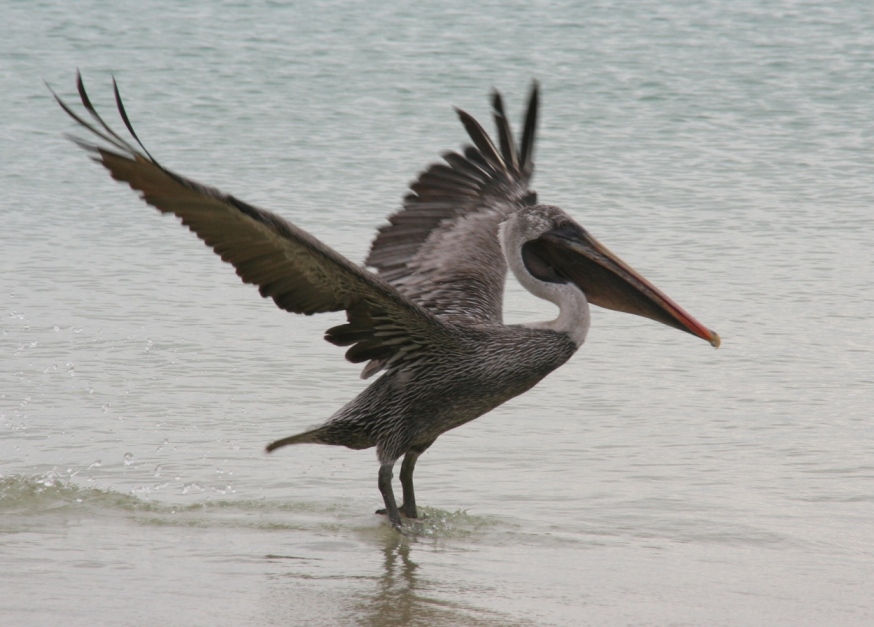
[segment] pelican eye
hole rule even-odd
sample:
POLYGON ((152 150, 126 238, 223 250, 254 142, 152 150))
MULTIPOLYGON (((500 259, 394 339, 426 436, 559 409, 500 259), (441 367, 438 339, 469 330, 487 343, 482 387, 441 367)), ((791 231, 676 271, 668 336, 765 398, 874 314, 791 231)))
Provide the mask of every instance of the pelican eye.
POLYGON ((584 229, 569 219, 561 218, 555 224, 554 231, 562 236, 576 238, 582 237, 585 233, 584 229))

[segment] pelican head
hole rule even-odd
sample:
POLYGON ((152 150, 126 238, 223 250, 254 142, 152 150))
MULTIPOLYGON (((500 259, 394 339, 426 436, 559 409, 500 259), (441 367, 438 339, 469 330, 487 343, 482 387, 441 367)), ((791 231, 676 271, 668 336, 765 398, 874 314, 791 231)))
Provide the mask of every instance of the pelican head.
POLYGON ((500 233, 501 244, 511 270, 523 286, 534 294, 557 304, 562 311, 557 322, 568 331, 569 316, 579 318, 578 324, 583 326, 581 342, 588 328, 588 303, 605 308, 646 317, 705 339, 716 348, 720 343, 719 335, 704 326, 592 236, 560 208, 548 205, 536 205, 520 209, 502 223, 500 233))

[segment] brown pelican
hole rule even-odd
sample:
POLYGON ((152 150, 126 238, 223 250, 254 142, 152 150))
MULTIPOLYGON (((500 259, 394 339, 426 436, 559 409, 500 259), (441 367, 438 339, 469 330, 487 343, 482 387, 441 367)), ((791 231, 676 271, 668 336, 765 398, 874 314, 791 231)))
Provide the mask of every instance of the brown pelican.
POLYGON ((472 420, 531 388, 575 353, 588 335, 590 304, 647 317, 697 336, 718 347, 720 339, 608 250, 558 207, 538 203, 530 184, 538 103, 538 84, 532 87, 521 141, 517 148, 498 92, 491 97, 498 137, 497 146, 470 114, 456 110, 474 145, 442 155, 445 163, 430 165, 413 184, 401 207, 378 232, 365 263, 376 271, 354 264, 315 237, 278 216, 167 170, 151 156, 133 129, 113 80, 117 109, 136 146, 112 130, 96 112, 78 75, 77 85, 82 104, 94 121, 85 120, 55 95, 62 109, 101 141, 97 143, 72 138, 118 180, 126 183, 160 212, 171 213, 231 265, 244 282, 251 283, 285 311, 307 314, 345 310, 348 323, 328 329, 324 338, 337 346, 350 346, 345 358, 354 363, 366 362, 362 378, 384 371, 381 377, 319 427, 268 444, 268 452, 290 444, 317 443, 363 449, 375 446, 379 464, 378 483, 391 524, 401 530, 401 513, 411 519, 417 516, 412 477, 417 459, 442 433, 472 420), (502 320, 503 288, 508 267, 528 291, 559 306, 556 320, 505 326, 502 320), (391 485, 394 463, 401 458, 402 506, 397 506, 391 485))

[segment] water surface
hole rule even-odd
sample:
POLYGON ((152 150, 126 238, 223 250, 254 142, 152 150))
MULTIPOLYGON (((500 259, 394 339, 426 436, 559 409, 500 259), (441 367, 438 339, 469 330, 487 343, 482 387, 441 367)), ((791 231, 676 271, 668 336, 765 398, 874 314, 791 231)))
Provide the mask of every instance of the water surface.
MULTIPOLYGON (((869 624, 874 621, 872 526, 874 519, 872 306, 874 17, 868 3, 632 3, 403 6, 206 3, 141 5, 97 1, 79 4, 6 2, 0 107, 0 265, 0 613, 13 624, 288 625, 869 624), (417 465, 417 489, 428 517, 413 539, 400 538, 372 511, 380 505, 373 452, 304 446, 264 456, 265 443, 319 423, 364 387, 358 370, 320 336, 343 316, 294 317, 265 301, 183 228, 144 205, 61 136, 72 129, 41 81, 72 99, 78 66, 98 107, 112 111, 110 76, 118 78, 139 135, 166 166, 284 215, 357 262, 418 171, 464 139, 451 105, 487 117, 489 89, 500 87, 515 121, 534 76, 544 88, 535 187, 544 201, 563 206, 592 233, 724 338, 719 352, 695 338, 642 319, 596 309, 588 342, 574 359, 526 395, 439 439, 417 465)), ((511 283, 505 307, 510 321, 544 319, 553 312, 511 283)))

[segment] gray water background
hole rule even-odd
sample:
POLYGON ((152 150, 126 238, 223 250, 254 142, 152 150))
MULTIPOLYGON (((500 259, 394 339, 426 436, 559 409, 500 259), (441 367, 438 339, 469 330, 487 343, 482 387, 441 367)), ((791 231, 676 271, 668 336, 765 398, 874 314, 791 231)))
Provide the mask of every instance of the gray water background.
MULTIPOLYGON (((864 1, 782 2, 404 3, 3 2, 0 10, 0 623, 12 625, 764 625, 874 624, 874 486, 872 317, 874 262, 874 5, 864 1), (416 487, 428 518, 415 539, 400 539, 373 511, 380 503, 373 452, 305 446, 264 455, 265 443, 320 422, 364 387, 358 370, 320 336, 343 316, 296 317, 274 308, 177 223, 144 205, 62 137, 73 128, 41 82, 74 101, 74 69, 81 69, 97 106, 113 119, 110 76, 117 77, 139 135, 165 166, 286 216, 357 262, 418 171, 464 140, 452 104, 487 119, 489 89, 500 87, 515 122, 533 77, 543 85, 535 186, 542 200, 565 208, 592 233, 724 338, 722 349, 641 318, 595 309, 588 342, 572 360, 531 392, 439 439, 418 464, 416 487)), ((554 313, 511 282, 505 307, 510 321, 545 319, 554 313)))

